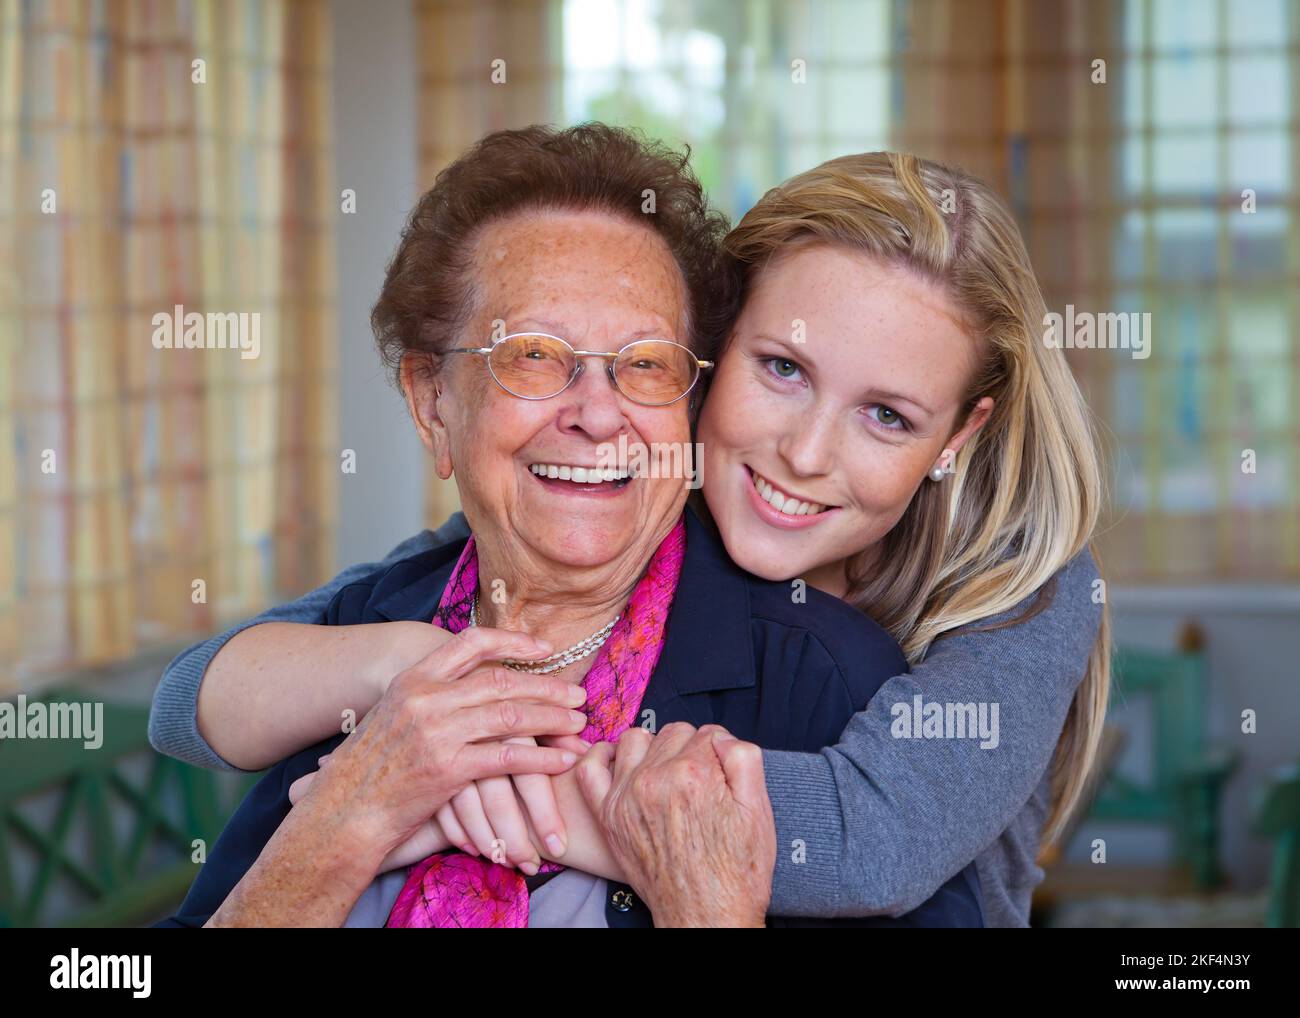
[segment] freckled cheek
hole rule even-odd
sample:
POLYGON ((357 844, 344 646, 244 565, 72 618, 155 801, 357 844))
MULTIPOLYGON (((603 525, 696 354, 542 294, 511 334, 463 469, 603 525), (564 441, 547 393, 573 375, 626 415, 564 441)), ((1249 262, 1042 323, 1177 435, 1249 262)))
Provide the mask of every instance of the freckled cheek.
POLYGON ((719 454, 774 448, 777 440, 789 428, 798 426, 798 406, 795 400, 782 397, 745 372, 745 365, 732 358, 730 363, 724 360, 719 375, 710 391, 702 417, 700 435, 708 451, 719 454))
POLYGON ((900 456, 887 454, 897 450, 881 450, 878 455, 858 457, 853 484, 853 490, 858 504, 867 515, 887 522, 890 527, 902 516, 918 488, 925 479, 926 471, 921 461, 913 455, 900 456))
POLYGON ((683 484, 683 478, 675 475, 684 473, 694 454, 688 417, 684 405, 675 404, 670 407, 636 414, 630 420, 634 435, 653 449, 659 449, 660 461, 659 476, 649 479, 647 491, 655 505, 670 505, 675 502, 684 501, 687 490, 683 484))
POLYGON ((675 444, 683 445, 690 441, 690 425, 685 398, 676 403, 662 408, 637 408, 628 415, 628 422, 634 434, 646 443, 675 444))

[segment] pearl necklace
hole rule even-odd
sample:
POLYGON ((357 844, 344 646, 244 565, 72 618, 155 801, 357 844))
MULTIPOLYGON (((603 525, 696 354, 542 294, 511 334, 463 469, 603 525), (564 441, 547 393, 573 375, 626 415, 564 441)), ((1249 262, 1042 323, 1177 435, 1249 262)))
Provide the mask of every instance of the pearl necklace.
MULTIPOLYGON (((605 643, 619 619, 616 617, 599 630, 564 650, 537 661, 522 661, 514 659, 502 659, 500 663, 507 668, 519 671, 542 675, 552 674, 593 653, 605 643)), ((470 625, 477 627, 479 615, 479 594, 476 589, 471 608, 470 625)))

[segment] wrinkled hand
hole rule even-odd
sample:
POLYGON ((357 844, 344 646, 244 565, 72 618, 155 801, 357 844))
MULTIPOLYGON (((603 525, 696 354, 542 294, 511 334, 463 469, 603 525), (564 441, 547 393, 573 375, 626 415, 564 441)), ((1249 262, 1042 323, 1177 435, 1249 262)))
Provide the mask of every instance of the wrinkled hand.
MULTIPOLYGON (((436 852, 446 850, 451 844, 442 827, 435 818, 426 821, 402 843, 390 851, 379 866, 377 874, 414 865, 436 852)), ((317 759, 320 770, 308 773, 297 779, 289 786, 289 801, 295 805, 304 797, 330 760, 332 754, 327 754, 317 759)))
POLYGON ((456 636, 415 666, 398 675, 355 731, 339 745, 247 871, 209 919, 207 926, 340 925, 388 855, 420 829, 433 813, 474 780, 517 773, 561 773, 573 765, 577 755, 549 747, 513 745, 502 740, 523 736, 572 735, 586 727, 586 715, 574 709, 586 698, 581 688, 560 680, 516 672, 487 663, 523 653, 541 656, 542 644, 526 636, 474 628, 456 636))
POLYGON ((586 724, 585 715, 575 709, 586 697, 581 688, 560 680, 511 671, 491 662, 522 653, 537 657, 542 647, 528 636, 478 627, 456 635, 419 664, 397 676, 357 729, 330 756, 329 764, 301 792, 295 811, 311 805, 315 811, 343 813, 363 824, 382 845, 384 857, 416 834, 435 812, 474 780, 518 773, 561 773, 574 763, 577 754, 548 747, 518 745, 506 741, 520 736, 577 734, 586 724))
MULTIPOLYGON (((378 872, 408 867, 435 853, 457 846, 468 855, 478 855, 534 875, 539 869, 541 860, 532 841, 544 842, 547 818, 563 834, 564 828, 548 773, 482 779, 469 785, 385 857, 378 872), (508 799, 500 799, 483 789, 500 784, 509 794, 508 799), (465 833, 466 828, 484 832, 480 836, 487 846, 480 852, 476 840, 465 833), (507 845, 518 846, 507 852, 507 845)), ((577 757, 584 755, 591 745, 577 736, 548 736, 538 740, 527 738, 504 740, 512 744, 541 745, 570 751, 577 757)), ((303 775, 292 783, 288 792, 292 805, 304 797, 333 755, 328 753, 317 760, 320 770, 303 775)), ((551 843, 547 846, 555 855, 562 855, 566 845, 551 843)))
POLYGON ((674 722, 654 737, 638 727, 627 730, 616 746, 599 742, 580 760, 575 771, 585 799, 600 822, 610 846, 632 885, 651 909, 656 926, 764 926, 776 853, 775 824, 765 785, 761 752, 757 746, 737 739, 721 727, 712 725, 696 730, 688 724, 674 722))

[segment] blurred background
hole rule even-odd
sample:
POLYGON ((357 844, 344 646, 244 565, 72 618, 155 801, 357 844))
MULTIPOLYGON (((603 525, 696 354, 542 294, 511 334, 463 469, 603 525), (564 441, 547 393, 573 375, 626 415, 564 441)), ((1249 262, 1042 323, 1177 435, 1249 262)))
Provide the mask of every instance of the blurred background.
POLYGON ((0 926, 136 923, 169 912, 194 876, 193 841, 214 837, 248 777, 202 772, 152 753, 144 723, 160 669, 178 649, 387 550, 455 509, 454 489, 436 482, 374 351, 367 318, 406 213, 440 168, 487 131, 539 122, 610 121, 692 149, 693 164, 717 203, 734 219, 781 179, 838 154, 891 147, 958 164, 994 183, 1017 213, 1051 309, 1151 313, 1154 332, 1149 360, 1122 350, 1072 350, 1070 361, 1109 437, 1113 493, 1099 545, 1120 651, 1097 795, 1047 869, 1035 921, 1055 925, 1296 925, 1300 920, 1300 220, 1297 215, 1300 2, 1294 0, 355 0, 0 0, 0 697, 105 702, 106 744, 0 740, 0 926), (261 313, 261 357, 154 348, 152 317, 177 306, 261 313))

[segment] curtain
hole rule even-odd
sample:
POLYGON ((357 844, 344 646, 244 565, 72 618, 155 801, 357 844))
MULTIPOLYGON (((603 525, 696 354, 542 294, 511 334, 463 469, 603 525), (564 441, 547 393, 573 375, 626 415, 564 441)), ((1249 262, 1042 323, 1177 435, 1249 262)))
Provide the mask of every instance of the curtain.
POLYGON ((281 590, 303 589, 331 569, 338 451, 334 436, 335 287, 329 6, 320 0, 215 0, 31 4, 0 0, 0 662, 0 693, 36 685, 57 672, 121 660, 144 648, 172 643, 261 609, 281 590))

